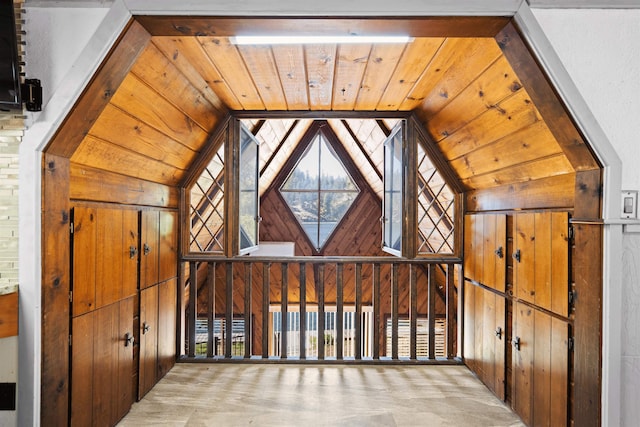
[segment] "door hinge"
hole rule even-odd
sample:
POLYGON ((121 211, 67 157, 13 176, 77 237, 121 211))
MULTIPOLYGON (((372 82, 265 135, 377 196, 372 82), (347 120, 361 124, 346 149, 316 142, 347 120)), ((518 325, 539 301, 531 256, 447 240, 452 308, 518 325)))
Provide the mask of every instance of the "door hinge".
POLYGON ((573 308, 577 299, 577 291, 573 290, 571 290, 570 292, 569 290, 568 297, 569 307, 570 309, 573 308))
POLYGON ((569 225, 568 232, 568 238, 569 242, 573 242, 575 235, 575 228, 573 225, 569 225))
POLYGON ((574 350, 575 342, 574 343, 575 339, 572 337, 571 336, 568 340, 568 347, 569 351, 573 351, 574 350))
POLYGON ((72 345, 72 336, 70 333, 69 338, 69 347, 73 346, 72 345))
POLYGON ((69 291, 69 302, 72 303, 73 301, 73 291, 69 291))
POLYGON ((74 232, 74 222, 70 222, 70 234, 72 234, 73 236, 74 232))

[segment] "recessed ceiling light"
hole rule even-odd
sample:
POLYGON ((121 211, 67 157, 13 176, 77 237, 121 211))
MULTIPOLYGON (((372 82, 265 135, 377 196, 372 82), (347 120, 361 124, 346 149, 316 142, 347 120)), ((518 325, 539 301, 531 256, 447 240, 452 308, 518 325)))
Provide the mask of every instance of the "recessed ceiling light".
POLYGON ((230 43, 238 45, 265 45, 288 44, 336 44, 359 43, 368 44, 391 43, 407 43, 414 39, 408 36, 236 36, 230 38, 230 43))

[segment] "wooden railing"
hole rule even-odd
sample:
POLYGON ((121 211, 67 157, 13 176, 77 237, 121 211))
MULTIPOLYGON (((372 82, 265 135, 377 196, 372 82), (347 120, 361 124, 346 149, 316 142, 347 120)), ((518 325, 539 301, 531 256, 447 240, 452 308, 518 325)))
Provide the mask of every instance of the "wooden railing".
POLYGON ((274 360, 319 361, 451 361, 456 356, 457 324, 457 268, 461 260, 454 258, 436 258, 408 260, 391 257, 233 257, 190 256, 183 257, 185 276, 183 281, 184 359, 274 360))

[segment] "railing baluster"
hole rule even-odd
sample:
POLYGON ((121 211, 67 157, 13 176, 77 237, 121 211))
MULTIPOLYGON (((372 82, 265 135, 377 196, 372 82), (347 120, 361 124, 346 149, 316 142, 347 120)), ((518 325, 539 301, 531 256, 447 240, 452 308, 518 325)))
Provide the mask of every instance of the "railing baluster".
POLYGON ((456 331, 454 327, 456 308, 454 304, 455 300, 454 295, 455 291, 454 286, 454 281, 455 267, 452 263, 447 265, 446 280, 446 305, 447 309, 446 318, 446 351, 447 359, 452 359, 454 356, 454 335, 456 331))
POLYGON ((416 268, 414 264, 409 264, 410 301, 410 359, 414 360, 417 359, 417 320, 418 316, 417 305, 417 281, 416 268))
POLYGON ((429 359, 435 359, 435 300, 436 296, 435 287, 435 264, 429 264, 428 273, 428 336, 429 340, 428 345, 428 355, 429 359))
POLYGON ((373 284, 372 289, 373 295, 372 295, 374 315, 373 336, 373 359, 378 360, 380 357, 380 330, 381 326, 380 311, 380 264, 373 264, 373 284))
POLYGON ((336 360, 343 360, 343 352, 344 334, 343 330, 344 324, 344 308, 343 304, 344 288, 344 266, 342 263, 338 263, 336 267, 336 318, 335 320, 337 329, 335 341, 336 349, 336 360))
POLYGON ((270 274, 270 267, 272 265, 268 262, 263 262, 263 291, 262 314, 262 358, 265 359, 269 357, 269 314, 270 292, 270 286, 269 282, 270 274))
POLYGON ((189 301, 189 313, 190 319, 188 319, 189 337, 189 357, 195 357, 196 337, 197 304, 197 262, 189 262, 190 270, 190 278, 189 301))
POLYGON ((281 263, 281 279, 282 277, 281 286, 281 338, 280 342, 281 346, 280 351, 280 355, 281 359, 286 359, 287 357, 288 312, 288 263, 281 263))
POLYGON ((398 331, 399 317, 398 312, 399 308, 398 291, 398 265, 394 263, 392 266, 391 289, 391 299, 392 333, 392 359, 397 360, 398 358, 398 331))
POLYGON ((225 318, 225 358, 231 358, 232 352, 233 317, 233 262, 226 262, 226 298, 225 305, 226 309, 225 318))
POLYGON ((244 320, 244 349, 245 351, 244 358, 251 358, 252 354, 252 338, 251 327, 252 323, 251 319, 252 315, 252 263, 245 263, 245 298, 244 305, 245 309, 244 320))
POLYGON ((354 321, 355 335, 355 341, 354 345, 355 353, 355 360, 362 360, 362 335, 361 331, 362 325, 361 326, 362 318, 362 264, 358 263, 355 266, 355 317, 354 321))
POLYGON ((208 284, 207 329, 207 357, 214 357, 216 353, 214 342, 215 314, 215 271, 216 263, 211 261, 208 265, 208 284))
POLYGON ((324 336, 325 328, 325 318, 324 295, 324 265, 317 265, 316 289, 318 302, 317 325, 317 336, 318 360, 324 360, 325 354, 325 340, 324 336))
POLYGON ((306 359, 306 321, 307 317, 306 312, 306 263, 300 263, 299 266, 300 270, 299 274, 300 304, 299 302, 300 316, 300 328, 299 326, 300 334, 299 338, 300 344, 300 351, 299 356, 301 360, 306 359))

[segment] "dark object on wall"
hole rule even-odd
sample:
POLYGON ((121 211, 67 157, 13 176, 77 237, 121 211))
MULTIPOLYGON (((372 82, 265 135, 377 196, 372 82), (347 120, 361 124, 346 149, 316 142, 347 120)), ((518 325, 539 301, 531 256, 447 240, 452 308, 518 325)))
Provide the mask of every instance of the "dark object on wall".
POLYGON ((42 105, 42 90, 41 83, 39 79, 25 79, 25 83, 21 85, 22 100, 26 105, 27 111, 41 111, 42 105))
POLYGON ((16 410, 16 383, 0 383, 0 410, 16 410))
POLYGON ((4 110, 17 109, 22 109, 22 104, 20 86, 20 69, 17 40, 13 0, 0 0, 0 109, 4 110))

